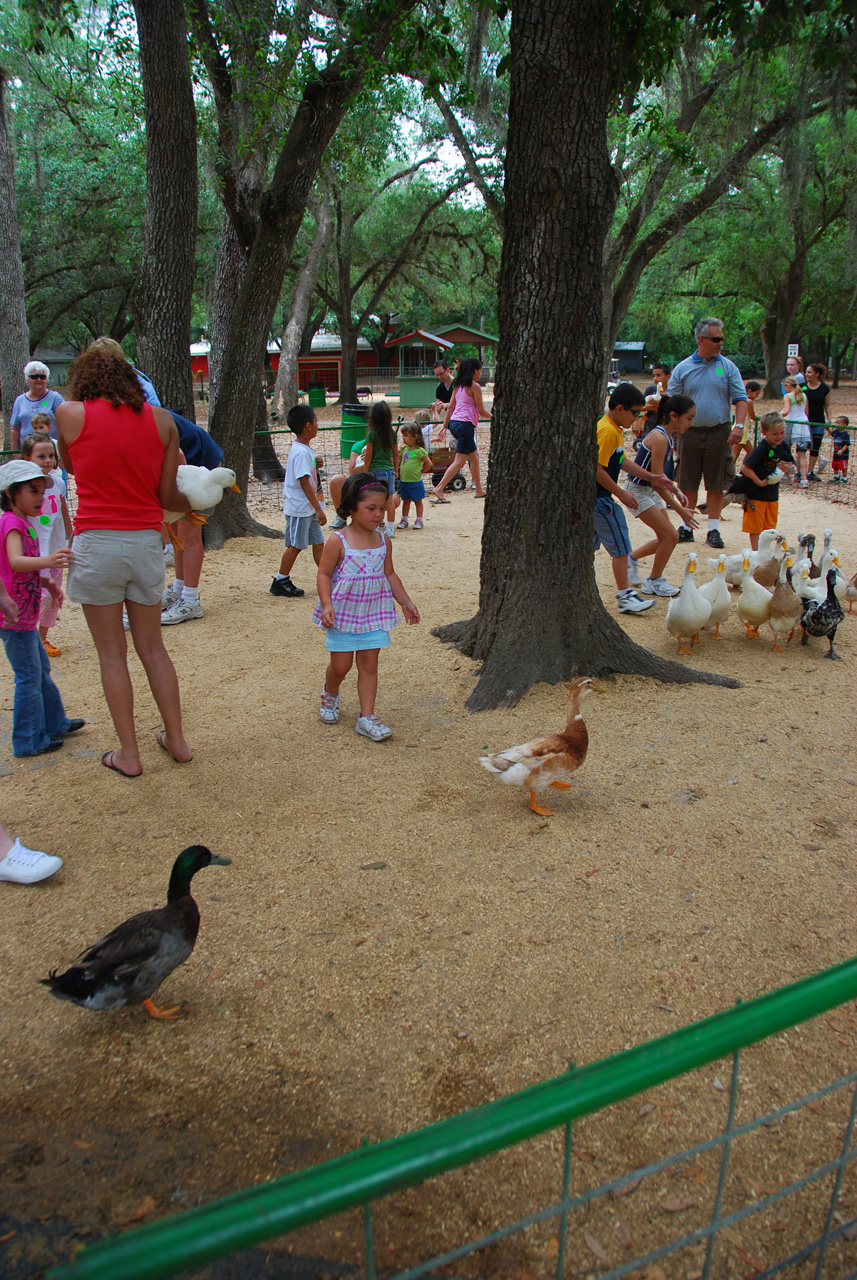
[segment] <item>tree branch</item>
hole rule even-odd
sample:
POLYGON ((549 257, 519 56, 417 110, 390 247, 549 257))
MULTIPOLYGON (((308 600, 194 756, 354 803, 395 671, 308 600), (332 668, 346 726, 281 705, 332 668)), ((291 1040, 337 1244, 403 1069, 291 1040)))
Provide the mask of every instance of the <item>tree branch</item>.
POLYGON ((438 108, 461 155, 470 179, 478 189, 501 234, 504 228, 504 204, 494 193, 477 163, 476 157, 449 104, 438 89, 429 90, 429 95, 438 108))

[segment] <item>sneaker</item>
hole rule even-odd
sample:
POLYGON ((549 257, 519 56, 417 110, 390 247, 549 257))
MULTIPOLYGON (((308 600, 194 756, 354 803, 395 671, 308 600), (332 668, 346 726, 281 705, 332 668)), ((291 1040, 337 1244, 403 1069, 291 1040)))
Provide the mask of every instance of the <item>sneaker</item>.
POLYGON ((173 606, 181 600, 181 591, 177 591, 170 587, 163 594, 161 602, 161 609, 162 613, 169 611, 173 606))
POLYGON ((395 537, 396 529, 396 525, 391 521, 386 522, 386 535, 391 539, 395 537))
POLYGON ((331 522, 329 526, 331 530, 339 530, 346 527, 347 521, 337 515, 331 522))
POLYGON ((679 588, 672 586, 663 575, 657 578, 648 577, 640 587, 641 592, 648 595, 655 595, 663 597, 673 597, 680 594, 679 588))
POLYGON ((643 581, 642 576, 638 567, 637 562, 633 557, 629 555, 628 560, 628 579, 631 586, 635 587, 639 587, 643 581))
POLYGON ((618 594, 619 611, 623 613, 641 613, 654 607, 655 601, 649 601, 645 600, 635 591, 629 589, 627 592, 618 594))
POLYGON ((423 521, 421 518, 417 517, 414 522, 413 530, 419 530, 423 529, 423 521))
POLYGON ((409 528, 409 518, 403 517, 398 523, 396 527, 400 530, 409 528))
POLYGON ((821 483, 821 477, 814 471, 808 472, 808 481, 821 483))
POLYGON ((199 602, 191 603, 180 600, 165 613, 161 614, 161 626, 182 623, 188 620, 199 619, 204 616, 199 602))
POLYGON ((799 483, 799 487, 806 490, 809 486, 808 479, 801 479, 799 483))
POLYGON ((333 695, 327 692, 324 686, 321 693, 319 713, 321 721, 327 724, 334 724, 338 722, 340 717, 340 712, 339 707, 340 699, 339 694, 333 695))
POLYGON ((301 597, 305 595, 305 591, 292 583, 291 578, 287 576, 281 579, 274 578, 269 589, 270 594, 281 597, 301 597))
POLYGON ((16 839, 12 849, 0 863, 0 881, 29 885, 50 877, 63 866, 62 859, 39 851, 33 851, 20 844, 20 840, 16 839))
POLYGON ((356 733, 367 737, 376 742, 382 741, 392 736, 392 730, 382 722, 374 713, 368 716, 361 715, 356 721, 356 733))
POLYGON ((175 551, 171 542, 164 546, 164 560, 166 566, 173 566, 175 562, 175 551))
POLYGON ((695 542, 693 530, 680 526, 678 530, 678 539, 679 543, 695 542))
POLYGON ((719 550, 724 549, 725 544, 718 529, 709 529, 706 539, 707 545, 719 550))

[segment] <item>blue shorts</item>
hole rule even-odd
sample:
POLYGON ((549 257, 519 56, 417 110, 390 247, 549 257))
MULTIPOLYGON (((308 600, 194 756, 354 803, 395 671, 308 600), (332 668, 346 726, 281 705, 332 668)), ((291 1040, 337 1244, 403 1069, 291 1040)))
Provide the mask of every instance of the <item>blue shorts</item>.
POLYGON ((399 480, 399 493, 403 500, 410 501, 422 501, 426 495, 425 485, 423 481, 410 482, 399 480))
POLYGON ((610 556, 614 558, 630 554, 632 549, 628 534, 627 525, 623 509, 612 498, 598 496, 595 503, 594 522, 595 529, 594 540, 595 551, 603 545, 610 556))
POLYGON ((386 630, 376 630, 371 632, 357 633, 347 633, 335 628, 325 629, 326 650, 330 652, 349 652, 377 649, 390 646, 390 635, 386 630))
POLYGON ((313 545, 324 543, 324 535, 315 512, 306 516, 294 516, 286 515, 285 536, 285 546, 301 550, 313 545))
POLYGON ((469 421, 451 420, 447 428, 456 442, 456 453, 468 455, 477 451, 475 436, 475 425, 469 421))
POLYGON ((390 469, 377 470, 372 467, 372 472, 377 479, 386 483, 388 490, 388 496, 391 497, 396 493, 396 474, 394 470, 390 469))

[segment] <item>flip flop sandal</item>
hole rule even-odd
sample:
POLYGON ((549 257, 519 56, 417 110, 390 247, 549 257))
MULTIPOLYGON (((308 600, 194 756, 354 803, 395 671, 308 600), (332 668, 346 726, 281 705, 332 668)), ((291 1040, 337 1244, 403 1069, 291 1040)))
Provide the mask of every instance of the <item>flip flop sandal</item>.
POLYGON ((118 767, 113 761, 114 751, 112 750, 103 754, 101 758, 101 762, 103 766, 117 773, 126 778, 138 778, 142 776, 142 770, 137 774, 131 774, 118 767))
POLYGON ((170 757, 175 763, 180 764, 190 763, 190 760, 186 761, 179 760, 173 756, 166 745, 165 732, 164 730, 157 732, 156 739, 157 743, 170 757))
POLYGON ((430 499, 430 503, 433 505, 451 505, 450 500, 445 497, 441 495, 442 496, 437 496, 430 499))

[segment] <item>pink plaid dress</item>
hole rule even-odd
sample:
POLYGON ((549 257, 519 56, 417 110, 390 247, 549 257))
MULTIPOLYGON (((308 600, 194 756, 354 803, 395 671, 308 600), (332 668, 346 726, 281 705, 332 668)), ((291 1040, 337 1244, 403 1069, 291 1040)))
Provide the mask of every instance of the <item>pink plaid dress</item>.
MULTIPOLYGON (((332 575, 331 599, 336 615, 336 631, 348 634, 359 634, 380 631, 388 632, 398 625, 399 621, 389 583, 384 571, 387 547, 385 538, 379 534, 381 545, 367 550, 354 550, 349 544, 343 531, 336 531, 343 544, 344 555, 332 575)), ((321 626, 321 604, 317 603, 312 614, 314 623, 321 626)))

